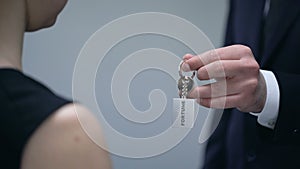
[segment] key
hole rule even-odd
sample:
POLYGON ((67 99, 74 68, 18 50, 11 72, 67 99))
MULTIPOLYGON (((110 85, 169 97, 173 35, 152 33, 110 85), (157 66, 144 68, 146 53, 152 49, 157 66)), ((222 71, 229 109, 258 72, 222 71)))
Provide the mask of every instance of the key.
POLYGON ((182 70, 181 68, 184 62, 185 61, 182 61, 179 66, 179 72, 178 70, 180 78, 178 81, 178 85, 177 83, 179 91, 181 91, 181 98, 186 98, 188 94, 188 93, 192 88, 194 84, 194 83, 193 79, 195 75, 195 70, 193 73, 190 77, 183 75, 182 70))
POLYGON ((191 77, 183 75, 181 68, 181 67, 184 62, 181 62, 179 66, 179 75, 180 77, 178 81, 178 88, 180 92, 180 98, 174 98, 173 101, 174 121, 174 127, 192 128, 194 124, 195 119, 196 103, 194 99, 187 99, 187 96, 190 91, 193 87, 194 83, 193 79, 195 75, 195 71, 191 76, 191 77))
POLYGON ((194 84, 194 82, 192 78, 187 76, 182 76, 178 81, 178 88, 180 92, 181 90, 181 98, 186 98, 188 94, 188 93, 192 88, 194 84))

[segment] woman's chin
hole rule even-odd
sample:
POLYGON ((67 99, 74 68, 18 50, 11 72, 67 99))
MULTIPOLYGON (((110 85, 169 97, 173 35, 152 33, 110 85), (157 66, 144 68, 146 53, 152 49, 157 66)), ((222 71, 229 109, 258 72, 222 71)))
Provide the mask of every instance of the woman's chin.
POLYGON ((26 28, 26 32, 32 32, 37 31, 42 29, 51 27, 52 26, 56 23, 56 16, 54 19, 50 19, 45 22, 42 24, 38 26, 37 25, 35 26, 30 26, 26 28))

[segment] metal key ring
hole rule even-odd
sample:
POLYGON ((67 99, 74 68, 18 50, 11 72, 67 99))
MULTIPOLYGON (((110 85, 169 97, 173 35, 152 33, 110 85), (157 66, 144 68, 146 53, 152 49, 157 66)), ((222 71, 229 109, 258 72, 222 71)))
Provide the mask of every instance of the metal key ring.
MULTIPOLYGON (((182 72, 182 66, 185 61, 184 60, 180 62, 178 69, 180 77, 184 77, 183 73, 182 72)), ((196 73, 196 71, 193 71, 193 73, 190 78, 193 79, 196 73)))

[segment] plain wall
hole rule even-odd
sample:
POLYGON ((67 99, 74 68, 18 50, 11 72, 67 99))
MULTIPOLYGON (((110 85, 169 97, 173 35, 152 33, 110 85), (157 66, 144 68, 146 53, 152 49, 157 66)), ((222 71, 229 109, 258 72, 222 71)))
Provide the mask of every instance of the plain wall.
MULTIPOLYGON (((222 47, 228 7, 228 2, 224 0, 121 0, 117 1, 113 0, 70 0, 66 7, 60 15, 54 27, 36 32, 26 34, 25 39, 23 59, 24 72, 41 81, 57 93, 68 98, 72 98, 72 78, 75 62, 81 49, 90 36, 101 27, 117 18, 130 14, 141 12, 161 12, 173 14, 190 21, 204 32, 216 47, 222 47)), ((149 158, 139 159, 126 158, 114 155, 112 155, 113 165, 115 169, 194 169, 201 167, 203 161, 202 159, 204 148, 204 144, 198 144, 199 130, 196 129, 191 131, 185 139, 173 149, 161 155, 149 158)), ((95 81, 100 87, 96 89, 99 100, 105 107, 104 111, 115 111, 111 98, 106 96, 109 89, 109 78, 114 69, 108 63, 115 64, 121 62, 118 56, 122 53, 138 49, 152 47, 159 47, 163 49, 170 50, 179 55, 189 52, 180 43, 170 42, 175 44, 171 48, 163 43, 159 46, 156 42, 171 40, 155 36, 149 36, 147 42, 139 37, 126 41, 111 52, 106 60, 108 64, 102 66, 100 72, 102 75, 95 81)), ((138 75, 133 84, 133 89, 131 95, 133 104, 138 108, 145 109, 149 106, 147 103, 148 89, 155 88, 160 88, 166 91, 169 100, 178 95, 169 85, 172 82, 167 75, 161 75, 157 72, 153 71, 149 71, 144 75, 138 75), (167 81, 163 83, 153 82, 150 78, 157 77, 167 81), (135 99, 138 95, 143 99, 135 99)), ((146 133, 136 128, 131 132, 132 126, 126 128, 126 124, 111 122, 123 132, 131 134, 136 133, 141 135, 146 133)))

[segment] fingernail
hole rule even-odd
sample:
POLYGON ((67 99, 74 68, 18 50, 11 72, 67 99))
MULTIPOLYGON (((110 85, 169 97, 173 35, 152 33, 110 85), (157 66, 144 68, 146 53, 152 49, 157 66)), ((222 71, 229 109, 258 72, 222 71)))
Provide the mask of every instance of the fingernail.
POLYGON ((182 71, 187 72, 191 71, 190 67, 188 63, 184 62, 182 65, 182 71))
POLYGON ((185 61, 190 59, 194 56, 191 54, 187 54, 183 57, 184 61, 185 61))

